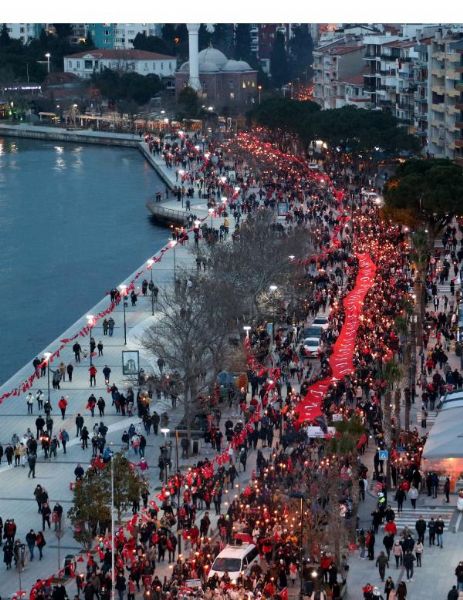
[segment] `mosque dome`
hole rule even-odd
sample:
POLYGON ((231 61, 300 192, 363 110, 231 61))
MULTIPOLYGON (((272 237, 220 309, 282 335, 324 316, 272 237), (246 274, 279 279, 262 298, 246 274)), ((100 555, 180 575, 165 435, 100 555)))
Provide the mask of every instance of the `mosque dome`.
POLYGON ((200 68, 200 71, 203 63, 209 63, 216 66, 217 70, 221 70, 227 62, 226 56, 220 51, 212 47, 208 47, 200 52, 198 56, 200 68))
POLYGON ((239 61, 231 59, 227 61, 223 68, 223 71, 232 72, 239 72, 248 71, 252 70, 249 64, 244 61, 239 60, 239 61))
POLYGON ((207 61, 203 62, 200 62, 199 67, 199 72, 201 73, 212 72, 216 72, 220 71, 220 68, 215 64, 211 62, 207 61))
POLYGON ((188 73, 189 71, 189 61, 187 61, 183 63, 178 70, 178 71, 183 73, 184 72, 188 73))

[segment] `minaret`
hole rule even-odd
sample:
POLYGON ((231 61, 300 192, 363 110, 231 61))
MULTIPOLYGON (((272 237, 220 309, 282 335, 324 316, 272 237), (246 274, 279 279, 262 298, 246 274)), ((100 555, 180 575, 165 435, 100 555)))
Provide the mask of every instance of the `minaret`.
POLYGON ((187 24, 187 27, 189 35, 189 77, 188 86, 198 92, 201 90, 201 85, 199 77, 199 52, 198 35, 200 24, 187 24))

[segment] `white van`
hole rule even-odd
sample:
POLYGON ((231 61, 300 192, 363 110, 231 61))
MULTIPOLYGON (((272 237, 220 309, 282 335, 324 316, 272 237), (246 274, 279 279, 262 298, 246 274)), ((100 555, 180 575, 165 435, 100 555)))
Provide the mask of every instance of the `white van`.
POLYGON ((227 545, 219 554, 214 561, 208 575, 208 579, 217 574, 220 579, 227 570, 230 580, 235 583, 242 572, 246 575, 250 573, 251 567, 259 561, 259 556, 257 548, 254 544, 245 544, 241 545, 227 545))

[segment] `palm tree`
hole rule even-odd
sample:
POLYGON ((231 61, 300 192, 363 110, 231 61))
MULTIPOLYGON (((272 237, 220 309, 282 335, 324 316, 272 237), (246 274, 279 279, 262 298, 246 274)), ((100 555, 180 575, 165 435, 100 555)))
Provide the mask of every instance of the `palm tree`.
POLYGON ((412 247, 413 247, 410 257, 415 265, 417 273, 415 280, 415 287, 417 318, 417 323, 418 327, 417 336, 420 346, 422 342, 422 325, 424 318, 426 302, 426 290, 425 286, 427 269, 432 250, 432 244, 429 236, 427 232, 423 230, 419 230, 411 234, 412 247))
MULTIPOLYGON (((398 362, 394 359, 385 364, 382 371, 382 376, 386 384, 386 393, 384 398, 383 415, 383 419, 384 439, 386 447, 390 452, 392 440, 392 395, 395 384, 399 382, 402 378, 402 368, 398 362)), ((386 484, 389 488, 390 480, 390 463, 388 459, 387 463, 386 478, 386 484)))

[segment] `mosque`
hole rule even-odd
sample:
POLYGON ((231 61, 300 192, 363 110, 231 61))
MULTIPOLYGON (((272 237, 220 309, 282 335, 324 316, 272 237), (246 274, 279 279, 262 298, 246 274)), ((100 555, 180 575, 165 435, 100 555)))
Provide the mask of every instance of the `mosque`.
POLYGON ((186 85, 196 90, 203 104, 207 106, 213 106, 216 111, 226 107, 232 112, 252 106, 258 96, 257 79, 257 72, 246 61, 229 59, 220 51, 212 47, 207 48, 198 53, 198 38, 199 24, 188 24, 189 40, 189 61, 182 64, 176 73, 175 77, 176 97, 186 85))

